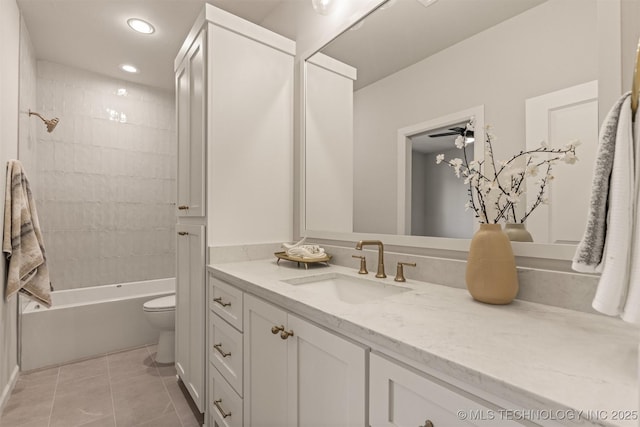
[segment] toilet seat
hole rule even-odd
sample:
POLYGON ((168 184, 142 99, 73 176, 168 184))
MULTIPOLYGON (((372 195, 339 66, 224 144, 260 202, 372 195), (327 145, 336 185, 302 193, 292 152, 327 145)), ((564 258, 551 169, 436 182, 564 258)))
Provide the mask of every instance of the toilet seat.
POLYGON ((175 294, 167 296, 158 298, 148 301, 143 304, 143 310, 149 312, 157 312, 174 311, 176 303, 175 294))

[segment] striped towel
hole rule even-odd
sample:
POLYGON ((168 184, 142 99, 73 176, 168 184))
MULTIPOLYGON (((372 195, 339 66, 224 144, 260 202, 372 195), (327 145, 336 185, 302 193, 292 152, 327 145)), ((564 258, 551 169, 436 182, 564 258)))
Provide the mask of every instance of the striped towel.
POLYGON ((5 294, 7 300, 16 293, 19 292, 50 308, 51 304, 51 288, 43 241, 40 229, 35 205, 27 178, 23 170, 22 164, 17 160, 10 160, 7 164, 7 175, 5 199, 3 250, 9 260, 7 287, 5 294))

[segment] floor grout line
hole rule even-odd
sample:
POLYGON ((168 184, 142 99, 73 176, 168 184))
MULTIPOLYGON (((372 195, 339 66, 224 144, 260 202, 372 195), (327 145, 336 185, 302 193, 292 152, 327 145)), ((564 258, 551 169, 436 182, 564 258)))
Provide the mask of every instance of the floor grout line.
POLYGON ((108 354, 105 356, 107 367, 107 373, 109 385, 111 401, 112 402, 113 414, 114 426, 118 427, 117 426, 116 410, 115 401, 113 393, 112 381, 108 354))
MULTIPOLYGON (((164 389, 167 394, 169 398, 169 400, 180 423, 180 427, 184 427, 184 424, 181 418, 178 413, 175 403, 165 383, 164 379, 161 375, 158 365, 154 360, 153 362, 156 369, 157 374, 160 379, 164 389)), ((153 356, 148 346, 147 345, 147 350, 151 357, 153 356)))
POLYGON ((54 409, 55 399, 59 383, 60 373, 60 367, 58 366, 57 368, 57 372, 54 390, 54 392, 51 403, 51 407, 49 415, 48 424, 47 422, 48 427, 51 427, 53 410, 54 409))

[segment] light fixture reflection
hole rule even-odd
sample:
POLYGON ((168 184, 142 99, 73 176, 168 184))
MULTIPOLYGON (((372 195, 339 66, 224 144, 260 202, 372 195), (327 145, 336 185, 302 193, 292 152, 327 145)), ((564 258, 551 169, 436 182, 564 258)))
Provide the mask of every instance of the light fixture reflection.
POLYGON ((137 73, 138 71, 138 70, 135 66, 127 64, 124 64, 119 67, 124 71, 130 73, 137 73))
POLYGON ((126 21, 129 27, 138 32, 144 34, 152 34, 156 29, 149 23, 143 20, 136 18, 132 18, 126 21))
POLYGON ((320 14, 323 15, 329 15, 332 11, 335 4, 337 0, 310 0, 312 1, 312 5, 315 11, 320 14))

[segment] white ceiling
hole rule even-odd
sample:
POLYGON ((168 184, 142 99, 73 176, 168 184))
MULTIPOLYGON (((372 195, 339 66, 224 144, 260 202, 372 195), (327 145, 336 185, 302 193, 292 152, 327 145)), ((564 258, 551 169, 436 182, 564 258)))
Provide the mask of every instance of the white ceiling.
MULTIPOLYGON (((38 59, 59 63, 134 82, 172 90, 174 85, 173 61, 183 41, 206 0, 16 0, 22 13, 38 59), (141 35, 129 29, 125 21, 132 17, 144 19, 155 25, 156 31, 153 35, 141 35), (140 71, 136 74, 129 74, 120 70, 118 66, 125 63, 135 65, 140 71)), ((397 71, 482 30, 540 3, 545 0, 440 0, 427 9, 415 0, 391 0, 392 6, 368 16, 360 30, 347 32, 324 51, 330 55, 358 68, 357 88, 397 71)), ((303 4, 311 7, 311 0, 207 0, 211 4, 260 25, 271 14, 277 15, 279 7, 293 6, 299 16, 303 4)), ((298 24, 295 13, 286 19, 271 20, 268 28, 295 40, 298 24)))
MULTIPOLYGON (((183 41, 204 4, 205 0, 17 0, 22 13, 38 59, 59 63, 134 82, 172 90, 174 85, 173 61, 183 41), (143 35, 130 30, 126 22, 131 17, 141 18, 153 24, 157 31, 151 35, 143 35), (136 74, 127 74, 119 69, 119 65, 125 63, 135 65, 140 71, 136 74)), ((208 0, 212 4, 258 24, 284 0, 208 0)))
MULTIPOLYGON (((354 67, 358 70, 358 77, 354 85, 354 91, 396 72, 531 8, 539 5, 547 0, 439 0, 425 8, 419 1, 407 0, 389 0, 389 7, 382 7, 364 19, 351 30, 347 31, 324 48, 322 52, 354 67)), ((462 57, 460 66, 467 66, 462 57)))

